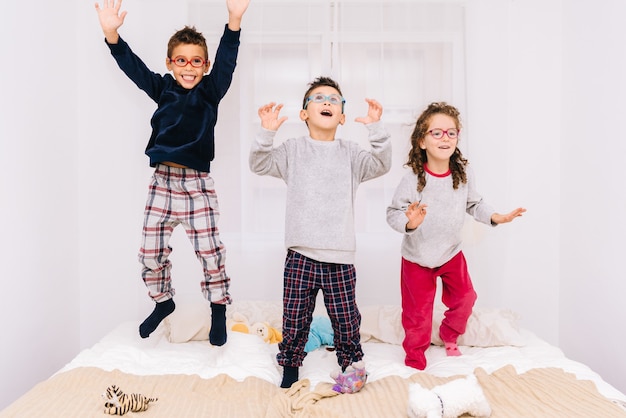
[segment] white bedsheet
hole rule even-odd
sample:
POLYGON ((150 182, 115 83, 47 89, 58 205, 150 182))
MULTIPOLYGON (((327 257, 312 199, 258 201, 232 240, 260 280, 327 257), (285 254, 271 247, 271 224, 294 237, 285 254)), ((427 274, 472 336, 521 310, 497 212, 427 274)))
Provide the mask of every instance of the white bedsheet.
MULTIPOLYGON (((255 335, 229 332, 227 343, 221 347, 214 347, 207 341, 193 341, 185 343, 170 343, 165 336, 164 327, 160 326, 148 339, 141 339, 138 334, 138 322, 126 322, 121 324, 92 347, 81 352, 60 371, 64 371, 79 367, 97 367, 108 371, 116 369, 137 375, 196 374, 205 379, 224 373, 240 381, 251 375, 278 384, 281 380, 281 368, 276 362, 277 344, 267 344, 255 335)), ((616 399, 626 402, 626 396, 606 382, 586 365, 566 358, 561 350, 547 343, 528 331, 520 330, 526 342, 522 347, 497 347, 481 348, 460 346, 462 357, 446 357, 444 347, 432 346, 427 352, 428 365, 425 372, 438 376, 468 375, 479 366, 490 373, 510 363, 520 374, 532 368, 557 367, 574 374, 579 379, 593 381, 601 394, 610 399, 616 399)), ((404 354, 402 346, 368 341, 363 343, 364 357, 370 381, 393 375, 407 377, 419 371, 404 365, 404 354)), ((338 369, 336 355, 323 347, 308 354, 300 371, 300 378, 310 379, 312 388, 320 382, 333 382, 328 374, 338 369)))

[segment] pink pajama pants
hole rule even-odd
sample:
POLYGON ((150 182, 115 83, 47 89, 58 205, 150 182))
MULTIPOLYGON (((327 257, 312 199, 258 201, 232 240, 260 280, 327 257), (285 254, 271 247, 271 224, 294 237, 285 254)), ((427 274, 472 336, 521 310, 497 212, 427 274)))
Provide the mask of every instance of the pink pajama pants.
POLYGON ((231 298, 228 292, 230 280, 225 271, 225 248, 220 240, 217 225, 219 217, 219 208, 213 180, 208 173, 186 168, 176 168, 159 164, 154 171, 145 208, 142 244, 138 257, 143 266, 142 277, 152 299, 157 303, 173 298, 174 292, 171 281, 171 263, 168 258, 172 250, 168 243, 175 227, 182 224, 199 260, 202 265, 204 276, 201 286, 202 291, 207 300, 217 304, 231 304, 231 298))
POLYGON ((405 365, 422 370, 426 367, 426 361, 425 352, 430 345, 431 340, 434 300, 438 277, 442 278, 442 302, 447 308, 439 330, 439 335, 444 342, 456 342, 458 336, 465 332, 467 322, 477 297, 469 275, 465 258, 461 251, 443 266, 435 268, 427 268, 411 262, 403 258, 401 268, 402 324, 406 334, 402 345, 406 354, 405 365))

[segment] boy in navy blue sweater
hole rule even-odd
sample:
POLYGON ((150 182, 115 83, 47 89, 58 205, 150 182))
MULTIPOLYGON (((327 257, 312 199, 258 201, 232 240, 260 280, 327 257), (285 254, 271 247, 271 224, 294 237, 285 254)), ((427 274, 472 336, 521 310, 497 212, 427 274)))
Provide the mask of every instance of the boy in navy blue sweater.
POLYGON ((241 20, 251 0, 226 0, 229 18, 219 45, 211 71, 205 37, 194 28, 186 26, 171 37, 168 44, 166 65, 171 74, 160 75, 152 72, 132 51, 118 33, 126 17, 127 11, 120 12, 121 0, 104 0, 102 6, 95 5, 107 45, 122 71, 158 105, 151 119, 152 133, 145 151, 155 169, 147 198, 139 259, 143 266, 142 277, 155 304, 154 310, 139 327, 140 337, 147 338, 164 318, 174 311, 174 290, 171 284, 169 255, 171 251, 168 243, 174 228, 182 223, 202 265, 205 277, 201 284, 203 293, 211 305, 212 317, 209 338, 211 344, 221 346, 227 339, 225 317, 226 305, 232 302, 228 291, 230 280, 225 271, 225 250, 218 233, 219 208, 210 170, 210 163, 214 157, 214 128, 216 123, 218 105, 230 86, 238 52, 241 20))

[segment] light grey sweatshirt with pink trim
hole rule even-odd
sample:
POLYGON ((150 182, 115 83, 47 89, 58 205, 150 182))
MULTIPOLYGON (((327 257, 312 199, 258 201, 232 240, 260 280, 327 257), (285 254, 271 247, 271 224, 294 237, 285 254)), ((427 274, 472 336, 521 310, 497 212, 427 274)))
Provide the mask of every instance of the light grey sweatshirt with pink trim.
POLYGON ((371 150, 365 150, 355 142, 339 139, 328 141, 315 140, 308 136, 289 139, 274 148, 273 144, 276 131, 261 129, 252 144, 249 159, 250 170, 259 175, 267 175, 283 179, 287 186, 285 229, 285 246, 317 261, 342 264, 354 264, 356 247, 356 237, 354 221, 356 192, 360 183, 380 176, 388 172, 391 166, 392 157, 390 136, 380 121, 366 125, 371 150))
POLYGON ((451 172, 444 175, 437 175, 426 171, 426 184, 421 193, 417 191, 418 178, 412 170, 404 176, 397 187, 390 206, 387 209, 387 222, 395 230, 404 235, 401 247, 401 254, 403 258, 424 267, 431 268, 440 267, 461 251, 463 227, 466 219, 466 213, 472 216, 476 221, 486 224, 491 225, 491 216, 495 212, 490 205, 484 202, 476 188, 473 170, 468 164, 466 167, 467 183, 459 185, 458 189, 453 189, 451 172), (410 204, 418 201, 427 205, 427 213, 421 225, 416 229, 407 231, 405 228, 408 220, 405 213, 410 204))

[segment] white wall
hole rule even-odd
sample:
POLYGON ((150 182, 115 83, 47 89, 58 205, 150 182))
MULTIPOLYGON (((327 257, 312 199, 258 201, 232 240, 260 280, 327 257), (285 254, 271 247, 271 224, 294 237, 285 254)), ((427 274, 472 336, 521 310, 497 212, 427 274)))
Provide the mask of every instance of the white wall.
POLYGON ((498 210, 504 212, 519 206, 526 207, 528 211, 523 217, 493 230, 475 227, 475 238, 465 242, 473 279, 478 288, 479 302, 491 306, 508 307, 522 314, 522 324, 553 344, 558 344, 559 248, 559 226, 555 219, 560 209, 559 197, 560 177, 558 153, 560 132, 560 83, 561 71, 559 51, 561 47, 560 22, 560 1, 527 0, 523 1, 474 0, 467 3, 467 62, 468 108, 467 123, 472 137, 468 157, 474 165, 482 195, 498 210), (548 106, 550 111, 537 111, 538 106, 548 106))
POLYGON ((32 386, 35 382, 48 377, 76 353, 79 341, 79 293, 77 223, 77 189, 76 185, 77 141, 75 125, 76 92, 81 80, 80 73, 90 66, 76 55, 74 5, 42 2, 35 8, 29 3, 10 2, 3 4, 0 19, 0 37, 3 41, 3 63, 0 67, 2 83, 2 101, 0 105, 0 191, 2 196, 0 205, 2 269, 0 275, 4 292, 0 306, 2 329, 0 348, 0 409, 32 386))
MULTIPOLYGON (((482 306, 509 307, 522 314, 522 324, 554 344, 560 344, 567 354, 592 366, 621 390, 626 392, 625 370, 616 366, 624 333, 618 308, 626 285, 617 263, 621 255, 617 234, 624 231, 623 211, 626 200, 617 176, 611 177, 609 169, 616 165, 624 147, 619 119, 624 110, 624 59, 619 55, 624 32, 616 18, 625 11, 621 1, 467 0, 467 113, 463 118, 472 144, 466 153, 475 167, 483 196, 502 212, 523 204, 529 212, 515 223, 492 229, 470 225, 465 249, 482 306), (591 344, 600 343, 600 355, 591 344)), ((141 320, 153 307, 141 282, 136 259, 147 183, 151 171, 143 154, 154 105, 118 70, 104 45, 91 0, 55 5, 41 1, 5 4, 0 20, 7 58, 17 56, 20 63, 1 66, 5 86, 0 125, 3 200, 0 211, 4 224, 2 245, 6 302, 0 305, 3 318, 19 318, 8 323, 2 345, 0 409, 36 382, 48 376, 122 320, 141 320), (40 58, 40 66, 27 65, 28 54, 40 58)), ((281 294, 283 250, 279 244, 247 243, 240 232, 240 184, 245 174, 229 173, 229 159, 240 156, 218 154, 213 173, 222 210, 222 234, 228 250, 227 269, 233 278, 232 293, 239 299, 279 299, 281 294)), ((188 22, 186 9, 164 1, 133 0, 123 3, 129 14, 122 33, 152 69, 164 72, 165 43, 172 32, 188 22)), ((385 275, 390 285, 385 304, 399 301, 397 286, 399 237, 392 231, 359 239, 359 297, 363 304, 379 301, 368 285, 385 275), (369 255, 378 251, 377 240, 387 243, 372 266, 369 255)), ((200 268, 182 231, 176 231, 172 242, 175 284, 180 293, 198 295, 200 268)), ((238 115, 221 115, 218 130, 228 130, 238 115)))
POLYGON ((626 134, 623 127, 626 110, 626 56, 624 45, 626 34, 623 18, 626 14, 626 3, 620 0, 594 2, 578 1, 564 1, 564 37, 567 41, 563 49, 563 125, 560 154, 562 165, 560 257, 561 261, 560 340, 566 354, 587 363, 622 391, 626 393, 626 362, 623 357, 626 335, 624 302, 626 293, 626 276, 622 262, 624 258, 624 237, 626 233, 626 190, 621 172, 626 151, 626 134))

